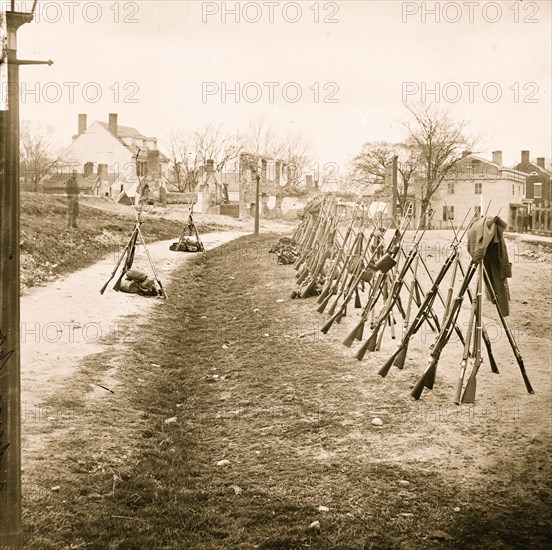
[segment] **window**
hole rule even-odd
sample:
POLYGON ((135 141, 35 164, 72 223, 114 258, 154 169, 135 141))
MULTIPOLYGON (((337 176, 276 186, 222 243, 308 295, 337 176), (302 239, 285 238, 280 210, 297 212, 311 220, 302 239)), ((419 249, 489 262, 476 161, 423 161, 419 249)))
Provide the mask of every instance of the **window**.
POLYGON ((538 182, 534 183, 534 198, 542 198, 542 183, 538 182))
POLYGON ((512 196, 516 195, 515 194, 515 184, 512 184, 512 196))
POLYGON ((454 220, 454 206, 443 206, 443 221, 454 220))
POLYGON ((482 194, 482 182, 475 182, 475 194, 482 194))
POLYGON ((84 178, 88 178, 92 176, 93 176, 94 168, 94 163, 92 162, 85 162, 84 167, 83 174, 84 178))
POLYGON ((481 207, 479 204, 477 207, 476 205, 474 210, 477 217, 481 217, 481 207))
POLYGON ((275 181, 275 165, 274 163, 271 163, 267 164, 267 177, 268 181, 273 182, 275 181))
POLYGON ((147 174, 147 162, 142 161, 138 161, 140 162, 137 162, 137 176, 140 177, 145 177, 147 174))
POLYGON ((454 194, 454 181, 451 181, 447 182, 447 193, 450 194, 454 194))

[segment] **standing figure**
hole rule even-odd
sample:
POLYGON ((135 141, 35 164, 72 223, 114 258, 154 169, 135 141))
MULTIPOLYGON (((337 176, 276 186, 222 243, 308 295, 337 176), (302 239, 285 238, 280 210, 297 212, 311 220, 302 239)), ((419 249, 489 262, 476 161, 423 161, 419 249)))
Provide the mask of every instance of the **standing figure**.
POLYGON ((140 188, 139 196, 140 194, 140 204, 145 205, 149 204, 148 203, 150 192, 150 188, 146 181, 140 188))
POLYGON ((80 190, 78 185, 76 171, 73 170, 72 174, 66 183, 67 207, 67 228, 78 228, 77 223, 77 219, 79 212, 79 194, 80 190))
POLYGON ((165 207, 167 206, 167 188, 166 184, 164 180, 161 180, 159 187, 159 200, 162 206, 165 207))

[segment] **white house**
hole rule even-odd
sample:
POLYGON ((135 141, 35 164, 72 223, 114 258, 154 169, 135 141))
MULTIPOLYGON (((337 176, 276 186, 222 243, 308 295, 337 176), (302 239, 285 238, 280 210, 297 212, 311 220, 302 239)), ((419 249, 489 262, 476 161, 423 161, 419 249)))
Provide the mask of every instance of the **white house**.
POLYGON ((44 187, 46 192, 55 192, 63 187, 67 176, 76 170, 85 183, 83 191, 98 195, 111 197, 118 200, 125 195, 131 199, 135 196, 139 181, 144 179, 155 186, 165 172, 169 161, 157 148, 157 138, 146 136, 133 127, 118 125, 118 114, 110 113, 107 122, 95 121, 88 127, 86 114, 78 114, 78 133, 73 136, 73 141, 61 154, 61 173, 47 182, 44 187))
POLYGON ((523 209, 524 184, 528 174, 502 166, 502 151, 494 151, 492 161, 480 157, 467 152, 464 157, 449 174, 431 200, 431 206, 434 211, 432 226, 445 228, 450 227, 450 218, 457 227, 468 215, 467 223, 472 214, 482 208, 490 216, 498 215, 511 226, 515 226, 520 210, 523 209))

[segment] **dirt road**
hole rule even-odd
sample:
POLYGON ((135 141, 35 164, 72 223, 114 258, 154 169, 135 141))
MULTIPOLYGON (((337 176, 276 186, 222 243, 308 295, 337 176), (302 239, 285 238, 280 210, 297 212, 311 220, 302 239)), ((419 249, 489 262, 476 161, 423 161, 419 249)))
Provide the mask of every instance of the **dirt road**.
MULTIPOLYGON (((100 289, 109 277, 118 260, 116 252, 90 267, 74 273, 57 281, 49 286, 27 290, 21 300, 21 334, 22 406, 23 414, 33 411, 55 393, 61 381, 75 370, 79 360, 88 355, 102 351, 109 343, 126 336, 121 333, 122 320, 135 317, 144 322, 154 302, 163 298, 150 298, 113 291, 114 277, 104 294, 100 296, 100 289)), ((164 284, 168 281, 173 270, 195 254, 171 252, 168 247, 174 240, 156 242, 147 247, 160 280, 164 284)), ((244 231, 207 233, 201 237, 207 251, 245 234, 244 231)), ((152 272, 143 246, 138 246, 135 255, 134 266, 143 269, 151 276, 152 272)))

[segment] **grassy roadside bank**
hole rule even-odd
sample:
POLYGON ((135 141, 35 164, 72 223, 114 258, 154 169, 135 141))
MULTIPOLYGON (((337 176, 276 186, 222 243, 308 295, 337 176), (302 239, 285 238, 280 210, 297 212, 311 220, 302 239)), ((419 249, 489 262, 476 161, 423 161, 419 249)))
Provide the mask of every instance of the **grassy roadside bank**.
MULTIPOLYGON (((32 193, 21 193, 21 281, 23 287, 30 287, 45 283, 63 275, 91 265, 107 254, 126 244, 131 235, 134 221, 133 217, 110 212, 105 212, 97 207, 86 206, 85 201, 80 201, 79 230, 66 229, 66 201, 64 197, 32 193)), ((175 238, 179 235, 183 224, 173 221, 143 217, 145 221, 141 229, 147 242, 175 238)), ((210 226, 200 226, 199 231, 205 232, 210 230, 210 226)))
MULTIPOLYGON (((27 458, 25 470, 25 548, 87 548, 294 549, 413 548, 546 548, 550 543, 550 473, 546 466, 548 441, 505 430, 489 421, 455 426, 433 422, 421 408, 406 401, 404 384, 416 380, 416 372, 407 372, 401 384, 373 377, 373 364, 360 364, 319 333, 320 318, 310 300, 288 300, 294 282, 292 266, 278 266, 267 250, 275 236, 264 235, 259 241, 251 237, 196 257, 175 274, 168 290, 172 300, 158 304, 151 319, 131 319, 114 340, 112 351, 88 357, 80 375, 70 379, 50 404, 50 418, 29 418, 25 428, 31 435, 40 433, 42 445, 27 458), (471 465, 475 456, 486 451, 496 454, 496 469, 482 478, 471 465), (465 437, 464 468, 459 471, 448 441, 454 429, 465 437), (514 449, 514 440, 530 451, 520 460, 514 449), (94 381, 111 389, 93 388, 84 372, 93 373, 94 381), (372 426, 373 416, 384 418, 384 426, 372 426)), ((433 395, 444 401, 447 391, 437 386, 433 395)))

